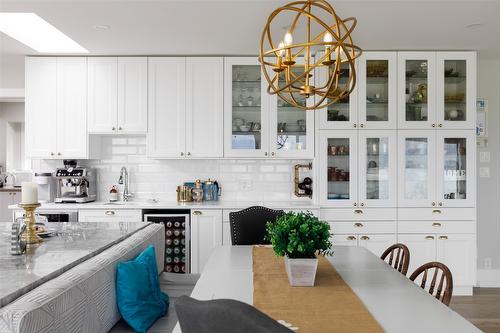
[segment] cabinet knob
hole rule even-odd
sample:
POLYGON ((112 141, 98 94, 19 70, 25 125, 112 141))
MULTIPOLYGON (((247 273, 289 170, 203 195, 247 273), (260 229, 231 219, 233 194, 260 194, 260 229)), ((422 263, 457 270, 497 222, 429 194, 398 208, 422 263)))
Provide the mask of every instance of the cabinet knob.
POLYGON ((432 226, 435 227, 441 227, 442 225, 442 224, 438 222, 436 222, 432 223, 432 226))
POLYGON ((112 130, 115 131, 117 129, 114 127, 112 127, 112 130))
POLYGON ((354 223, 354 227, 363 227, 363 224, 361 223, 354 223))
POLYGON ((361 240, 370 240, 369 236, 363 236, 362 235, 361 240))
POLYGON ((354 212, 356 214, 363 214, 363 210, 359 209, 355 209, 354 212))
POLYGON ((187 156, 191 156, 191 153, 189 152, 187 152, 187 156))
POLYGON ((431 205, 434 206, 437 204, 434 202, 432 202, 431 205))
POLYGON ((364 204, 365 203, 360 203, 360 207, 361 205, 363 208, 364 204))
POLYGON ((118 127, 118 130, 122 130, 122 127, 118 127))
POLYGON ((105 215, 110 216, 116 215, 115 214, 115 212, 113 211, 107 210, 109 211, 105 211, 105 215))
POLYGON ((434 240, 434 236, 426 236, 425 239, 428 240, 434 240))
POLYGON ((441 127, 439 128, 443 127, 443 124, 439 124, 438 127, 441 127))
POLYGON ((439 236, 439 239, 442 240, 448 240, 448 236, 439 236))
POLYGON ((184 156, 184 152, 182 152, 181 151, 180 156, 184 156))
POLYGON ((194 212, 193 210, 193 215, 202 215, 202 212, 197 210, 195 210, 194 212))
POLYGON ((52 156, 56 155, 52 152, 49 154, 52 156))
POLYGON ((275 152, 273 152, 272 151, 271 156, 275 156, 275 152))
POLYGON ((434 124, 430 125, 434 128, 436 127, 436 124, 434 124))
POLYGON ((363 128, 364 128, 364 124, 360 124, 360 127, 363 128))
POLYGON ((441 202, 439 202, 438 205, 441 206, 444 204, 441 202))
POLYGON ((357 203, 352 204, 356 207, 357 205, 357 203))
POLYGON ((268 156, 268 152, 265 152, 264 155, 267 156, 268 156))
POLYGON ((357 126, 357 124, 353 124, 353 127, 356 128, 357 126))
POLYGON ((354 236, 349 236, 346 238, 348 241, 352 241, 356 240, 356 237, 354 236))
POLYGON ((59 152, 56 154, 59 156, 63 155, 59 152))

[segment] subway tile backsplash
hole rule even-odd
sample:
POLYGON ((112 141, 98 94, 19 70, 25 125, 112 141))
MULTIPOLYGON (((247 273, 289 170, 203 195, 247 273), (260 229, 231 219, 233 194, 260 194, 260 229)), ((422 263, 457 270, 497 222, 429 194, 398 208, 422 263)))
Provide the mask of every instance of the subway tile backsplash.
MULTIPOLYGON (((80 161, 80 165, 95 168, 97 172, 98 194, 99 200, 107 200, 107 194, 112 185, 117 185, 121 167, 125 166, 129 169, 130 189, 135 195, 135 200, 146 200, 154 198, 164 201, 176 201, 176 186, 184 182, 210 178, 218 181, 222 188, 222 196, 219 200, 230 201, 267 201, 310 200, 306 198, 296 198, 293 193, 293 165, 307 162, 303 160, 251 160, 239 159, 209 160, 151 160, 146 157, 146 137, 121 137, 104 136, 100 139, 101 159, 97 160, 80 161)), ((62 161, 41 160, 32 162, 34 171, 48 171, 52 172, 57 168, 62 166, 62 161)))

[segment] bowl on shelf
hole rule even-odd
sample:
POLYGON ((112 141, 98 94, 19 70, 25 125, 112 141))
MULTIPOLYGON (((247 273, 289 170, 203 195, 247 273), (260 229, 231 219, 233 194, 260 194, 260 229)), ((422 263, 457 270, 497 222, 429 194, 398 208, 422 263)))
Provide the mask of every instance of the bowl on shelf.
POLYGON ((233 120, 234 125, 239 126, 240 126, 244 125, 245 121, 244 120, 240 118, 237 118, 233 120))
POLYGON ((240 130, 240 131, 245 132, 249 132, 251 129, 251 125, 248 125, 247 124, 239 126, 240 130))

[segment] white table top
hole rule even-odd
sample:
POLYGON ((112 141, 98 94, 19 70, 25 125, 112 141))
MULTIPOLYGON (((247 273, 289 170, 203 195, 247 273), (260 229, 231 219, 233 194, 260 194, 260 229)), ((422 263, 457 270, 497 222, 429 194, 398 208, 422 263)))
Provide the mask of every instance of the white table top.
MULTIPOLYGON (((328 258, 343 279, 353 290, 386 332, 427 333, 434 332, 481 332, 476 327, 448 307, 437 300, 401 274, 386 264, 370 252, 362 247, 352 247, 336 246, 334 250, 334 255, 328 258)), ((252 305, 253 297, 252 246, 226 246, 217 248, 211 256, 202 274, 191 295, 194 299, 205 300, 227 298, 239 300, 252 305)), ((177 324, 175 332, 181 332, 177 324)))

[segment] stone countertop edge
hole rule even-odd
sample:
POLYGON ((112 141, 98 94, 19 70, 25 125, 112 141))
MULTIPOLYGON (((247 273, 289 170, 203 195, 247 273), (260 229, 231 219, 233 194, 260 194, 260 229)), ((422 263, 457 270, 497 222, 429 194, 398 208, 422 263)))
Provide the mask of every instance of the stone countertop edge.
POLYGON ((122 236, 111 242, 80 258, 43 277, 36 281, 32 283, 27 285, 20 289, 10 294, 6 295, 0 299, 0 309, 9 304, 13 302, 20 297, 24 295, 47 282, 61 275, 71 269, 93 257, 103 252, 113 246, 119 243, 133 235, 137 232, 154 223, 145 222, 143 226, 128 234, 122 236))

